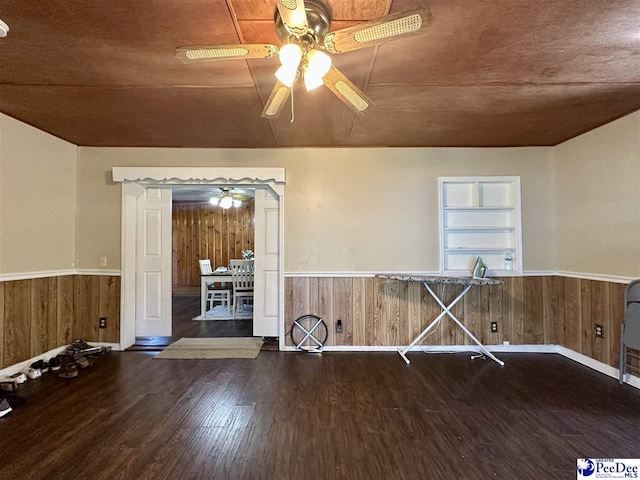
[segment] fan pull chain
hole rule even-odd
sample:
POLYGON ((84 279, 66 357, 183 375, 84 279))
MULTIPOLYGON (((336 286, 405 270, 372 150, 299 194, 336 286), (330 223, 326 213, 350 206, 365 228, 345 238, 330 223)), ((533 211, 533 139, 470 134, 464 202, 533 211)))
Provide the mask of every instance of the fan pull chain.
POLYGON ((294 93, 293 84, 290 88, 291 92, 291 118, 290 123, 293 123, 295 119, 294 108, 294 93))

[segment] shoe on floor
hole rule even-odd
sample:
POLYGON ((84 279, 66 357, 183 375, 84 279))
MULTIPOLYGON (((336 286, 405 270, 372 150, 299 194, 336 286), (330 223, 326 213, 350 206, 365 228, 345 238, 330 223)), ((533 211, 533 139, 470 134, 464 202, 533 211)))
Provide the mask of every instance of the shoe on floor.
POLYGON ((0 388, 5 391, 10 392, 14 392, 17 390, 17 386, 15 382, 16 381, 8 381, 0 380, 0 388))
POLYGON ((62 378, 72 378, 77 376, 78 374, 78 368, 75 363, 70 362, 65 365, 65 366, 62 370, 58 375, 62 378))
POLYGON ((6 398, 2 398, 0 401, 0 417, 3 417, 7 415, 12 412, 12 409, 9 403, 6 398))
POLYGON ((62 356, 58 355, 57 356, 50 358, 48 364, 49 362, 50 369, 53 371, 59 371, 61 367, 62 361, 62 356))
POLYGON ((17 384, 21 384, 26 382, 27 380, 27 376, 23 373, 21 371, 10 376, 10 378, 14 379, 15 383, 17 384))
POLYGON ((41 374, 47 373, 49 370, 49 364, 45 361, 41 359, 31 364, 30 367, 37 370, 40 370, 41 374))
POLYGON ((93 360, 90 360, 86 357, 81 357, 75 360, 76 364, 82 368, 86 368, 92 365, 93 364, 93 360))
POLYGON ((98 346, 98 347, 90 345, 83 340, 79 339, 73 342, 67 347, 67 351, 71 353, 93 354, 97 354, 102 352, 103 348, 98 346))
POLYGON ((30 367, 26 367, 23 371, 27 376, 30 379, 34 380, 40 378, 42 375, 41 371, 38 369, 30 367))

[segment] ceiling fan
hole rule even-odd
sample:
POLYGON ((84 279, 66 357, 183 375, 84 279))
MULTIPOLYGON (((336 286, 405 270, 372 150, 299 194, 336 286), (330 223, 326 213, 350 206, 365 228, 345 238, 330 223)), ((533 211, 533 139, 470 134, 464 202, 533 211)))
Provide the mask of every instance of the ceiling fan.
POLYGON ((280 48, 271 44, 252 44, 193 46, 177 47, 175 56, 185 63, 191 63, 237 59, 249 59, 270 58, 279 53, 281 65, 276 74, 277 81, 262 111, 262 118, 276 118, 289 97, 298 78, 302 75, 307 90, 311 90, 323 84, 353 111, 359 114, 367 113, 373 106, 373 102, 341 72, 331 62, 330 54, 336 54, 373 46, 389 41, 426 33, 432 21, 430 6, 424 5, 381 17, 332 32, 329 31, 330 21, 329 9, 317 0, 275 0, 276 5, 275 22, 276 33, 284 45, 280 48))
POLYGON ((242 204, 243 201, 250 200, 252 197, 245 190, 226 187, 218 188, 212 190, 215 195, 210 198, 209 203, 215 206, 219 206, 224 209, 228 209, 232 207, 239 208, 242 204))

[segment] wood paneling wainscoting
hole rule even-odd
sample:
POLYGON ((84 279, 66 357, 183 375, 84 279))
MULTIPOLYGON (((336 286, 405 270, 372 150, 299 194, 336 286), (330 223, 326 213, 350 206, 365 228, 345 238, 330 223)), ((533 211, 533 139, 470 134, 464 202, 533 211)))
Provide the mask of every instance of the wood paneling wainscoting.
MULTIPOLYGON (((556 276, 502 277, 504 284, 499 286, 473 287, 464 298, 452 311, 484 344, 493 345, 508 341, 512 344, 558 344, 617 368, 619 360, 620 326, 623 321, 624 284, 556 276), (604 326, 604 337, 596 337, 593 330, 596 324, 604 326), (498 322, 498 333, 492 333, 489 326, 492 321, 498 322)), ((324 319, 329 331, 327 345, 376 346, 392 346, 407 345, 440 313, 440 308, 420 283, 381 279, 370 277, 285 277, 285 331, 289 330, 294 319, 306 314, 314 314, 324 319), (335 334, 335 323, 339 318, 343 324, 343 334, 335 334)), ((458 326, 446 316, 435 331, 424 341, 423 345, 459 345, 471 343, 458 326)), ((444 288, 444 297, 447 304, 462 291, 462 287, 439 286, 440 291, 444 288)), ((292 344, 287 336, 286 345, 292 344)))
POLYGON ((200 285, 200 274, 198 260, 203 259, 210 259, 214 269, 219 266, 229 266, 229 259, 242 259, 242 250, 254 250, 254 233, 255 201, 244 201, 242 206, 238 208, 223 209, 206 203, 182 202, 173 202, 172 214, 173 285, 200 285))
POLYGON ((78 338, 96 342, 118 343, 120 339, 120 276, 68 275, 41 278, 0 282, 0 368, 4 368, 36 356, 54 348, 67 344, 78 338), (107 328, 99 329, 99 320, 102 316, 107 319, 107 328))

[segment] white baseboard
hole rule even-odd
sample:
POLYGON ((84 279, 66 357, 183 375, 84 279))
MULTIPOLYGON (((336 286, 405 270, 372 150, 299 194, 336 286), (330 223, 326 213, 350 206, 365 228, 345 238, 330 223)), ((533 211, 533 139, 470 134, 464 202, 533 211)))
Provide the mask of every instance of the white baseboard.
MULTIPOLYGON (((539 353, 558 353, 555 345, 539 345, 488 345, 484 346, 490 351, 495 352, 539 353)), ((438 353, 480 352, 479 348, 473 345, 429 345, 425 346, 414 346, 410 351, 415 352, 438 353)), ((405 346, 348 346, 327 346, 322 349, 325 352, 396 352, 407 347, 405 346)), ((286 346, 282 351, 298 351, 294 346, 286 346)))
MULTIPOLYGON (((62 345, 64 346, 57 347, 44 353, 0 370, 0 376, 10 376, 20 371, 29 366, 33 363, 41 359, 45 361, 61 353, 66 349, 67 345, 62 345)), ((100 346, 111 347, 112 350, 116 351, 120 351, 120 343, 90 342, 89 342, 92 346, 100 346)))
MULTIPOLYGON (((599 372, 619 380, 620 371, 616 368, 577 352, 562 346, 556 346, 557 352, 565 357, 599 372)), ((624 382, 636 388, 640 388, 640 377, 629 374, 625 374, 624 382)))

